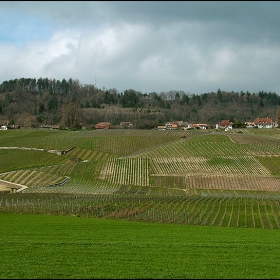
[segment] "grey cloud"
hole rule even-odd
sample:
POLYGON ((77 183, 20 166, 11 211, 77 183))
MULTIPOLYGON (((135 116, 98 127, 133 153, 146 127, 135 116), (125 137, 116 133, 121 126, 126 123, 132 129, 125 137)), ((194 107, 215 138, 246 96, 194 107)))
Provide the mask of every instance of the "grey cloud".
MULTIPOLYGON (((178 90, 199 94, 204 92, 215 91, 219 88, 226 90, 247 91, 269 90, 274 91, 280 90, 280 84, 276 73, 279 73, 280 58, 279 53, 279 33, 280 21, 279 14, 280 2, 245 1, 241 2, 189 1, 176 2, 172 1, 146 2, 139 1, 131 2, 97 1, 67 2, 61 1, 47 2, 7 2, 0 2, 0 14, 8 10, 20 14, 23 20, 30 16, 35 22, 40 17, 42 24, 50 24, 54 33, 39 42, 39 37, 29 38, 30 43, 21 49, 20 60, 25 66, 18 67, 21 72, 12 69, 7 65, 15 62, 11 51, 3 66, 10 70, 0 72, 0 78, 7 77, 9 72, 14 78, 15 74, 23 76, 28 73, 32 76, 46 76, 58 79, 73 77, 77 78, 83 83, 94 83, 95 75, 98 87, 115 88, 120 91, 131 88, 144 92, 178 90)), ((50 27, 43 27, 39 30, 51 30, 50 27)))

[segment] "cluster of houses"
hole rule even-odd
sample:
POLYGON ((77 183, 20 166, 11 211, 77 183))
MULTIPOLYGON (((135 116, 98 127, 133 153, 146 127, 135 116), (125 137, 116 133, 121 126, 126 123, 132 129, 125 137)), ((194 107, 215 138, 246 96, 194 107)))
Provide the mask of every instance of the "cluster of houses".
MULTIPOLYGON (((191 123, 180 121, 175 121, 173 122, 166 122, 165 125, 161 125, 157 126, 157 130, 176 130, 181 129, 185 130, 198 129, 208 129, 209 125, 202 123, 191 123)), ((274 128, 278 127, 277 122, 273 122, 271 118, 267 117, 265 118, 261 118, 257 117, 253 122, 248 121, 244 123, 246 128, 274 128)), ((215 129, 222 129, 226 131, 233 129, 233 123, 228 120, 223 120, 215 125, 215 129)), ((101 122, 94 125, 95 129, 111 129, 111 122, 101 122)), ((120 122, 120 125, 116 128, 133 128, 133 123, 128 121, 123 121, 125 122, 120 122)), ((14 129, 18 129, 21 127, 18 125, 5 125, 1 125, 1 130, 14 129)), ((41 128, 59 129, 59 125, 42 125, 41 128)))
MULTIPOLYGON (((2 124, 1 126, 1 130, 16 129, 20 129, 20 125, 8 125, 2 124)), ((49 125, 45 124, 47 125, 42 125, 38 126, 38 128, 51 129, 58 129, 61 127, 58 125, 49 125)))
POLYGON ((164 124, 166 125, 161 125, 157 126, 157 129, 160 130, 171 130, 182 129, 186 130, 193 129, 207 129, 208 127, 208 125, 203 123, 191 123, 180 121, 176 121, 178 122, 168 122, 164 124))
POLYGON ((268 118, 259 118, 255 119, 253 123, 249 122, 245 122, 247 128, 253 127, 264 128, 274 128, 278 127, 278 126, 277 122, 273 122, 272 119, 267 117, 268 118))
MULTIPOLYGON (((265 118, 261 118, 257 117, 253 122, 247 121, 245 123, 245 127, 248 128, 274 128, 278 127, 278 126, 277 122, 273 122, 271 118, 267 117, 265 118)), ((228 120, 223 120, 223 121, 217 124, 216 125, 216 129, 225 129, 226 131, 232 129, 233 129, 233 123, 228 120)))
MULTIPOLYGON (((107 129, 111 128, 111 123, 109 122, 101 122, 99 123, 98 123, 94 126, 96 130, 97 129, 107 129)), ((120 122, 119 128, 133 128, 133 124, 132 122, 122 121, 124 122, 120 122)))
MULTIPOLYGON (((175 130, 182 129, 186 130, 197 129, 208 129, 209 125, 205 123, 191 123, 180 121, 175 121, 173 122, 166 122, 165 125, 161 125, 157 126, 158 131, 159 130, 175 130)), ((252 122, 245 122, 246 129, 247 128, 269 128, 278 127, 277 123, 272 121, 272 119, 267 117, 268 118, 257 118, 252 122)), ((233 123, 228 120, 224 120, 220 122, 214 127, 217 129, 223 129, 226 131, 232 129, 233 129, 233 123)), ((112 127, 110 122, 101 122, 94 125, 95 129, 109 129, 112 127)), ((120 128, 133 128, 133 123, 128 121, 122 121, 124 122, 120 122, 119 126, 115 126, 113 127, 120 128)))
POLYGON ((97 129, 109 129, 111 125, 111 123, 109 122, 101 122, 99 123, 98 123, 94 126, 96 130, 97 129))
MULTIPOLYGON (((189 123, 181 121, 176 121, 178 122, 168 122, 164 125, 157 126, 158 131, 159 130, 163 130, 182 129, 186 130, 195 129, 208 129, 208 125, 204 123, 189 123)), ((278 126, 277 122, 273 122, 272 119, 268 117, 264 118, 260 118, 258 117, 252 122, 248 121, 244 123, 246 128, 274 128, 278 127, 278 126)), ((216 124, 215 129, 222 129, 226 131, 233 129, 233 123, 228 120, 222 120, 222 121, 216 124)))
POLYGON ((1 124, 1 130, 14 129, 20 129, 20 126, 18 125, 13 124, 15 125, 7 125, 3 124, 2 126, 1 124))

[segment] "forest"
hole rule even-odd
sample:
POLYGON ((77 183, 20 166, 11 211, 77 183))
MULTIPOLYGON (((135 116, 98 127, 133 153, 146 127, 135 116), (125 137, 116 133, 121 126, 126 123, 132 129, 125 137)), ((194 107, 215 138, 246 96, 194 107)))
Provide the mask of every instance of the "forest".
POLYGON ((62 128, 76 129, 83 128, 92 129, 97 122, 110 122, 113 128, 119 126, 120 122, 131 122, 134 128, 151 129, 170 121, 182 121, 190 123, 205 123, 210 127, 225 119, 232 121, 236 126, 240 126, 246 121, 253 121, 258 117, 268 117, 280 124, 280 96, 274 92, 261 90, 257 92, 239 91, 241 92, 227 91, 218 88, 216 92, 207 92, 199 94, 193 94, 179 90, 172 90, 158 93, 154 92, 146 93, 132 89, 128 89, 120 93, 116 88, 106 89, 105 87, 99 88, 92 84, 81 84, 79 80, 70 78, 61 80, 39 77, 41 78, 25 78, 6 80, 0 86, 0 123, 9 125, 16 124, 22 127, 39 127, 43 125, 58 125, 62 128))

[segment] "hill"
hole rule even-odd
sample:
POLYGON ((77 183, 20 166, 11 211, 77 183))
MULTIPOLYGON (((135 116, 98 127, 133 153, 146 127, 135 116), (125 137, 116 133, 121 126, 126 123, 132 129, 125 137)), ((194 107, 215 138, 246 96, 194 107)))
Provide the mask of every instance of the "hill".
POLYGON ((13 184, 20 189, 14 194, 1 194, 0 212, 9 212, 72 215, 92 217, 102 217, 140 221, 231 227, 280 228, 279 200, 280 196, 280 145, 280 129, 244 129, 242 135, 235 130, 219 132, 214 130, 170 131, 130 129, 79 131, 59 130, 25 129, 0 131, 0 181, 9 189, 13 184))
POLYGON ((219 89, 215 92, 196 94, 185 93, 184 91, 171 90, 167 92, 155 93, 156 92, 143 93, 133 89, 129 89, 119 93, 116 89, 100 89, 91 84, 82 85, 77 79, 61 80, 45 78, 22 78, 2 82, 0 86, 0 122, 7 124, 17 124, 23 127, 38 127, 42 125, 58 125, 72 129, 83 127, 92 128, 94 124, 101 122, 109 122, 116 127, 123 121, 131 122, 135 128, 152 128, 170 121, 178 121, 207 123, 210 128, 222 120, 227 119, 236 123, 242 123, 253 120, 258 117, 269 117, 275 122, 280 102, 280 96, 274 92, 268 92, 261 90, 257 93, 251 93, 247 91, 233 92, 223 91, 219 89))

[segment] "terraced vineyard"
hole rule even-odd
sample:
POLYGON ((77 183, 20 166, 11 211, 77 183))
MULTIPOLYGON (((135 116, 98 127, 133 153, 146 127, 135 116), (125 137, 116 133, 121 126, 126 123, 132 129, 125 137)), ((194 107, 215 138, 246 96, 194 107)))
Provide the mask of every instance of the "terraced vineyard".
POLYGON ((124 129, 120 130, 72 131, 32 130, 0 131, 0 185, 4 191, 0 196, 0 211, 82 215, 94 217, 102 216, 142 221, 235 227, 280 228, 280 129, 247 129, 241 134, 234 131, 226 132, 217 132, 213 130, 196 130, 192 131, 174 130, 165 131, 124 129), (23 186, 15 195, 7 192, 12 184, 23 186))

